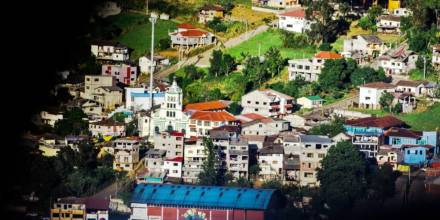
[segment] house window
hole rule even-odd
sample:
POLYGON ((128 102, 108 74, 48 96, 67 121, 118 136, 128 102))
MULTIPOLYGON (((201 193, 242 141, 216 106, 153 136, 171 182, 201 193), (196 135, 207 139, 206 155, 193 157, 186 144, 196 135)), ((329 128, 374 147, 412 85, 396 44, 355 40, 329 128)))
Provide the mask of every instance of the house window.
POLYGON ((320 153, 319 155, 318 153, 318 158, 324 158, 325 156, 325 154, 320 153))
POLYGON ((259 102, 257 101, 256 100, 255 104, 259 105, 259 102))
POLYGON ((313 158, 313 153, 307 153, 307 157, 309 158, 313 158))

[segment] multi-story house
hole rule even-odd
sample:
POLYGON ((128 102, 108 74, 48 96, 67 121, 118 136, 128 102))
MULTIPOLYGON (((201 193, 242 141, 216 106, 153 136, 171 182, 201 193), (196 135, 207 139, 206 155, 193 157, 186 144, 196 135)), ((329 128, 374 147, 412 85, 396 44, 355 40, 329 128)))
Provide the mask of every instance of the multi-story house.
POLYGON ((386 45, 380 38, 375 35, 357 35, 353 36, 349 39, 344 40, 343 49, 342 55, 347 58, 351 58, 359 64, 363 64, 369 62, 374 59, 383 54, 387 49, 386 45))
POLYGON ((377 31, 380 33, 400 33, 400 28, 401 18, 400 16, 390 15, 383 15, 378 18, 378 21, 376 25, 377 27, 377 31))
POLYGON ((379 150, 379 146, 383 145, 385 139, 384 134, 387 129, 394 127, 401 127, 406 126, 404 122, 392 116, 385 116, 383 117, 372 117, 349 120, 345 121, 344 127, 348 135, 352 136, 352 141, 353 145, 357 147, 364 154, 366 158, 372 158, 376 157, 379 150))
POLYGON ((46 124, 52 127, 54 127, 56 122, 63 119, 63 112, 59 110, 53 109, 49 109, 40 112, 40 117, 43 124, 46 124))
POLYGON ((92 54, 96 57, 97 60, 114 61, 127 61, 129 58, 129 51, 128 47, 118 43, 110 42, 96 42, 91 45, 91 50, 92 54))
POLYGON ((179 157, 175 157, 169 158, 164 160, 163 167, 163 171, 166 175, 166 178, 169 180, 173 179, 177 181, 174 182, 180 182, 180 181, 182 178, 183 158, 182 156, 177 156, 179 157))
POLYGON ((190 114, 189 123, 188 128, 189 136, 205 136, 209 134, 209 130, 220 126, 227 125, 234 125, 238 124, 237 119, 231 114, 225 111, 212 112, 208 111, 197 111, 190 114))
POLYGON ((420 132, 407 129, 403 128, 390 128, 384 132, 385 139, 385 143, 390 146, 394 148, 401 149, 402 145, 429 145, 436 146, 440 144, 440 137, 437 131, 426 131, 420 132))
POLYGON ((301 5, 299 0, 252 0, 253 5, 265 7, 282 8, 289 8, 301 5))
POLYGON ((241 134, 244 135, 252 135, 263 136, 278 135, 281 131, 285 131, 289 130, 289 122, 285 120, 276 118, 263 118, 265 119, 261 119, 253 120, 253 121, 242 124, 241 134))
POLYGON ((259 178, 264 181, 275 179, 283 180, 284 174, 284 170, 283 172, 284 162, 284 150, 282 144, 276 144, 272 142, 265 142, 263 148, 258 150, 258 163, 260 167, 261 171, 259 173, 259 178))
POLYGON ((204 46, 208 45, 213 44, 217 41, 215 37, 212 33, 199 30, 189 24, 179 24, 177 30, 169 34, 171 38, 171 46, 172 48, 177 47, 185 48, 186 49, 204 46))
POLYGON ((139 140, 136 138, 127 138, 129 137, 125 138, 118 139, 113 142, 114 158, 113 165, 113 169, 117 170, 118 171, 132 171, 135 167, 139 161, 139 140))
POLYGON ((64 198, 58 198, 53 204, 50 210, 50 220, 83 220, 85 219, 90 220, 109 220, 109 206, 110 202, 109 199, 99 199, 88 197, 83 198, 71 197, 66 197, 64 198))
POLYGON ((134 85, 136 81, 138 75, 137 71, 137 67, 133 65, 123 63, 121 64, 103 64, 102 67, 101 73, 102 75, 113 76, 116 81, 127 85, 134 85))
POLYGON ((408 8, 398 8, 394 10, 393 10, 392 14, 395 16, 401 17, 405 17, 410 16, 414 13, 408 8))
POLYGON ((379 102, 382 95, 385 91, 389 93, 393 93, 395 90, 396 86, 388 83, 380 82, 371 82, 373 83, 369 83, 359 86, 359 107, 369 109, 381 109, 380 102, 379 102))
POLYGON ((312 23, 312 21, 306 19, 306 14, 304 9, 302 8, 298 8, 293 10, 279 14, 278 17, 278 25, 279 29, 280 29, 292 32, 303 33, 307 30, 309 30, 312 23))
POLYGON ((163 183, 166 177, 166 172, 164 172, 164 163, 166 152, 165 150, 155 149, 149 149, 145 154, 145 155, 143 159, 145 168, 146 168, 146 172, 142 174, 139 182, 150 183, 163 183))
POLYGON ((198 180, 198 176, 202 169, 202 163, 206 160, 207 156, 203 142, 202 138, 196 138, 194 139, 186 140, 184 150, 184 158, 183 177, 183 181, 187 183, 196 183, 198 180))
POLYGON ((98 103, 106 110, 113 110, 119 106, 122 105, 123 101, 122 100, 122 96, 123 90, 117 86, 102 86, 104 87, 99 87, 94 90, 92 94, 93 98, 93 102, 94 101, 98 103))
POLYGON ((440 70, 440 44, 438 44, 433 46, 432 59, 432 63, 433 67, 437 69, 438 70, 440 70))
POLYGON ((181 132, 186 134, 186 137, 189 137, 189 132, 185 132, 188 127, 189 116, 182 111, 183 99, 182 89, 178 86, 175 80, 174 80, 171 86, 166 89, 165 93, 164 102, 161 104, 159 109, 152 114, 152 122, 155 129, 150 129, 150 137, 154 137, 154 133, 158 133, 164 131, 176 131, 181 132))
POLYGON ((125 124, 120 122, 117 122, 111 119, 106 119, 100 121, 94 122, 90 122, 89 125, 89 130, 90 132, 93 137, 104 136, 125 136, 125 124))
POLYGON ((166 152, 166 157, 168 158, 183 157, 184 149, 184 134, 180 132, 176 132, 174 131, 168 132, 164 131, 154 135, 154 148, 156 149, 165 150, 166 152))
POLYGON ((198 22, 201 23, 205 24, 209 22, 210 21, 214 20, 214 18, 217 18, 222 19, 224 15, 224 11, 225 11, 222 6, 210 4, 207 4, 205 5, 199 9, 198 18, 198 22))
POLYGON ((397 74, 398 75, 408 74, 410 70, 415 69, 416 67, 416 62, 419 56, 414 52, 408 49, 410 47, 406 44, 401 44, 398 48, 389 50, 384 54, 378 58, 379 66, 383 68, 386 74, 391 75, 397 74))
POLYGON ((420 166, 429 164, 434 157, 434 155, 438 155, 439 150, 439 146, 427 145, 404 145, 402 146, 403 156, 403 160, 405 164, 414 165, 418 165, 420 166))
POLYGON ((168 58, 162 56, 158 56, 158 55, 153 56, 153 61, 151 61, 151 57, 150 55, 146 55, 139 58, 139 66, 141 73, 149 73, 151 70, 151 65, 153 65, 153 71, 156 71, 170 64, 170 62, 168 58))
POLYGON ((320 168, 320 164, 321 160, 325 157, 330 147, 334 146, 335 144, 330 138, 326 136, 312 135, 299 135, 299 140, 301 149, 301 153, 299 157, 300 163, 300 173, 299 182, 301 186, 319 186, 319 182, 317 179, 317 169, 320 168))
POLYGON ((400 164, 403 160, 403 155, 401 151, 401 150, 390 147, 392 146, 382 145, 379 150, 377 155, 376 156, 376 160, 379 166, 381 166, 385 164, 386 163, 390 164, 393 168, 395 171, 397 168, 398 164, 400 164))
POLYGON ((297 104, 301 106, 301 108, 311 109, 316 108, 317 108, 321 107, 324 101, 320 96, 308 96, 306 97, 302 97, 298 99, 297 100, 297 104))
POLYGON ((259 114, 266 117, 283 115, 288 114, 292 112, 294 106, 294 102, 293 98, 289 96, 271 89, 263 89, 261 90, 255 90, 242 96, 241 106, 243 107, 242 114, 254 113, 259 114))
POLYGON ((405 80, 401 80, 396 84, 396 88, 395 92, 402 93, 409 93, 414 95, 415 97, 426 96, 427 96, 434 91, 429 91, 431 90, 430 83, 427 81, 417 81, 405 80))
POLYGON ((299 59, 289 60, 288 63, 289 80, 294 80, 300 77, 309 82, 317 81, 321 72, 321 70, 324 66, 326 60, 331 59, 340 59, 344 57, 339 54, 332 52, 322 51, 318 53, 311 59, 299 59))
POLYGON ((93 100, 94 98, 94 94, 96 89, 102 87, 107 87, 114 86, 117 84, 112 76, 102 75, 86 75, 84 79, 84 92, 80 94, 81 98, 93 100))

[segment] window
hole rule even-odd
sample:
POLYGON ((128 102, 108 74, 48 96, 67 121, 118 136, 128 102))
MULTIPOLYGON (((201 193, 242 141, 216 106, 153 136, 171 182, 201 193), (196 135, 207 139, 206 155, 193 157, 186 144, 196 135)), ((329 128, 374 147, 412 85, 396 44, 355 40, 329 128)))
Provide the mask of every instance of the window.
POLYGON ((322 145, 320 144, 316 144, 316 149, 321 149, 322 145))
POLYGON ((313 153, 307 153, 307 157, 309 158, 313 158, 313 153))
POLYGON ((313 173, 307 172, 305 174, 304 172, 304 177, 308 178, 313 177, 313 173))
POLYGON ((318 156, 318 158, 324 158, 325 156, 325 154, 319 153, 318 156))
POLYGON ((259 105, 259 102, 257 101, 256 100, 255 104, 259 105))
POLYGON ((278 164, 278 161, 274 160, 276 161, 272 161, 272 164, 278 164))
POLYGON ((97 82, 99 81, 99 78, 95 78, 94 81, 97 82))
POLYGON ((306 143, 305 148, 308 148, 312 146, 310 144, 307 144, 306 143))
POLYGON ((248 104, 251 104, 251 101, 247 101, 248 104))
POLYGON ((255 107, 254 111, 258 112, 258 109, 256 108, 255 107))

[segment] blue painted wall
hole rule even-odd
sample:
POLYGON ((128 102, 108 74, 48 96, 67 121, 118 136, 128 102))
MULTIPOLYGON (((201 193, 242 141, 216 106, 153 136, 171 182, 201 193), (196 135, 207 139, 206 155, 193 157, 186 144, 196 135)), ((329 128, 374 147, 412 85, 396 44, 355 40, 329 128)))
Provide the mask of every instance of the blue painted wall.
POLYGON ((404 162, 407 164, 422 164, 426 162, 427 160, 427 151, 428 149, 424 147, 413 147, 411 148, 405 148, 404 151, 404 162))

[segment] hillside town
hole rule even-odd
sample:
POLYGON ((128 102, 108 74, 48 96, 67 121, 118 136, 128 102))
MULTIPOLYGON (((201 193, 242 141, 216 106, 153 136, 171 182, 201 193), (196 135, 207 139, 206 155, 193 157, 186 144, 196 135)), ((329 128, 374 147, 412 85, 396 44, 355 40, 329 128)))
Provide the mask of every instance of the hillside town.
POLYGON ((32 160, 32 182, 48 185, 29 184, 21 193, 22 200, 10 207, 24 207, 22 212, 30 219, 71 220, 94 220, 127 219, 134 220, 207 219, 381 219, 380 212, 365 214, 370 206, 376 210, 406 207, 440 199, 440 3, 436 1, 410 0, 364 1, 232 0, 210 1, 134 1, 102 1, 97 10, 92 27, 100 26, 87 36, 87 54, 81 54, 82 62, 58 72, 52 92, 53 101, 39 109, 32 119, 33 128, 23 132, 22 139, 36 159, 32 160))

